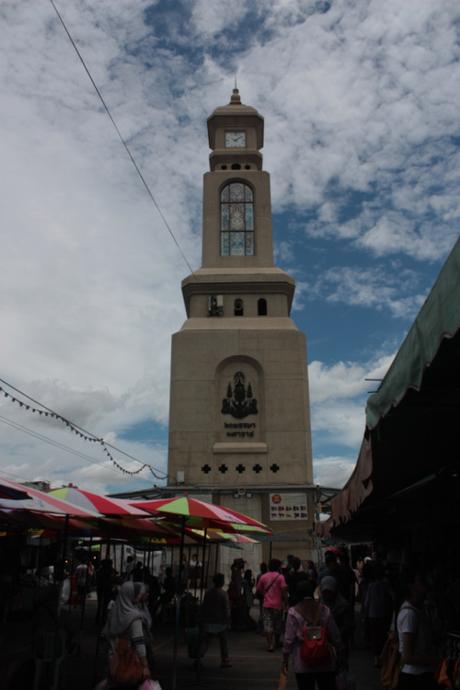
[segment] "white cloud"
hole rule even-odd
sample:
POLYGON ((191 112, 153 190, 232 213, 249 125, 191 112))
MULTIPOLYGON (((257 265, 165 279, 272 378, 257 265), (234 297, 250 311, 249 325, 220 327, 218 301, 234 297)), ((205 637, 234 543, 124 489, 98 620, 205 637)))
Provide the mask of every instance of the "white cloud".
MULTIPOLYGON (((206 118, 215 106, 227 102, 236 70, 243 100, 259 108, 266 120, 265 166, 272 174, 274 210, 319 211, 307 231, 342 241, 378 255, 400 251, 424 262, 444 256, 458 230, 458 150, 459 72, 454 31, 460 10, 455 0, 419 2, 417 12, 397 0, 353 4, 340 0, 331 4, 296 0, 268 0, 260 10, 253 3, 194 0, 165 10, 163 23, 159 18, 160 4, 150 1, 72 0, 59 6, 95 78, 185 252, 194 267, 200 264, 201 175, 207 168, 206 118), (340 223, 347 195, 360 190, 367 195, 352 221, 340 223), (182 6, 190 13, 186 32, 175 19, 182 6), (242 38, 236 47, 224 41, 231 30, 242 38), (250 14, 256 12, 260 21, 248 25, 250 14)), ((165 425, 168 411, 170 337, 185 318, 179 285, 188 270, 146 195, 50 5, 29 0, 5 0, 0 13, 0 60, 2 151, 0 166, 1 189, 2 269, 0 275, 1 375, 106 434, 118 434, 128 425, 150 418, 165 425)), ((338 285, 326 276, 321 293, 326 299, 389 309, 397 316, 412 315, 420 299, 414 285, 409 289, 381 274, 352 272, 338 285)), ((319 409, 327 387, 323 365, 319 365, 319 384, 312 369, 312 398, 319 400, 313 417, 320 431, 333 422, 330 409, 319 409)), ((344 376, 337 387, 356 391, 359 365, 338 364, 330 376, 344 376)), ((32 473, 48 466, 38 447, 18 459, 32 473)), ((357 435, 355 420, 347 431, 346 415, 338 410, 337 430, 349 444, 357 435)), ((3 460, 9 468, 18 446, 3 437, 3 460)), ((279 257, 289 262, 292 249, 286 238, 279 247, 279 257)))
POLYGON ((383 378, 392 361, 394 355, 385 355, 366 364, 355 362, 338 362, 331 365, 327 365, 319 361, 312 361, 308 367, 309 377, 310 397, 313 405, 317 405, 332 399, 342 399, 353 398, 364 394, 370 386, 364 378, 383 378))
MULTIPOLYGON (((459 133, 457 117, 460 95, 452 85, 460 75, 454 27, 459 11, 457 3, 426 2, 413 13, 394 0, 386 3, 365 2, 352 6, 345 2, 334 2, 329 12, 312 14, 296 26, 279 24, 272 40, 248 52, 248 85, 253 88, 255 75, 272 134, 267 146, 267 155, 276 183, 273 196, 276 204, 295 204, 301 209, 324 205, 326 190, 333 184, 337 199, 327 201, 329 214, 321 220, 321 231, 326 236, 343 237, 344 229, 333 206, 343 203, 339 192, 363 191, 373 195, 372 207, 364 205, 354 224, 354 235, 366 237, 359 243, 377 254, 400 252, 422 259, 435 259, 445 255, 456 237, 457 227, 450 220, 458 217, 458 195, 451 194, 451 187, 458 190, 458 180, 452 180, 451 170, 459 151, 450 137, 459 133), (433 188, 441 188, 445 209, 441 217, 443 228, 430 215, 429 201, 433 188), (391 203, 394 209, 386 225, 381 223, 374 237, 367 235, 391 203), (270 113, 274 100, 277 104, 276 112, 270 113), (273 68, 268 72, 264 66, 269 62, 273 68)), ((349 236, 353 226, 346 224, 349 236)))
POLYGON ((213 37, 224 29, 235 28, 248 12, 250 4, 248 0, 235 0, 231 3, 211 3, 206 0, 198 0, 192 5, 191 20, 201 40, 213 37))
POLYGON ((308 369, 310 393, 312 433, 315 447, 321 448, 323 444, 327 446, 333 445, 355 450, 357 456, 365 427, 365 409, 366 397, 370 384, 365 379, 382 379, 392 362, 393 355, 383 355, 366 363, 350 362, 339 362, 329 365, 316 361, 310 363, 308 369))
POLYGON ((365 414, 364 405, 362 400, 355 401, 349 400, 346 402, 343 400, 330 400, 325 403, 320 403, 311 407, 311 416, 313 435, 316 436, 316 444, 329 441, 335 445, 343 446, 354 449, 358 449, 360 445, 365 427, 365 414))
POLYGON ((425 295, 414 293, 417 288, 417 274, 410 270, 402 268, 398 271, 390 272, 382 266, 367 268, 344 266, 334 266, 322 271, 316 280, 306 285, 310 297, 319 297, 333 303, 342 303, 353 306, 374 308, 378 310, 387 309, 394 317, 405 318, 413 318, 424 301, 425 295))
POLYGON ((316 459, 314 463, 314 482, 321 486, 333 488, 342 488, 350 476, 355 466, 355 460, 344 457, 330 456, 332 457, 321 457, 316 459))

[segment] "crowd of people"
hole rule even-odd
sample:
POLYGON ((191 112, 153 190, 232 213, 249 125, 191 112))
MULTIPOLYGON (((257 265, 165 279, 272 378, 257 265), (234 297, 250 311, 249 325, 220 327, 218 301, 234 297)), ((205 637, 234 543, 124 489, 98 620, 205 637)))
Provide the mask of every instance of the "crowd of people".
POLYGON ((299 690, 346 690, 349 677, 349 656, 357 638, 372 651, 375 666, 380 667, 384 647, 392 631, 400 653, 398 690, 433 690, 439 687, 433 676, 439 661, 440 634, 428 613, 434 607, 427 582, 420 570, 405 573, 396 572, 376 557, 366 556, 351 565, 347 550, 332 548, 325 552, 323 563, 317 565, 290 555, 283 562, 274 558, 260 565, 257 574, 247 568, 243 558, 235 558, 228 574, 214 573, 211 585, 200 594, 197 590, 202 581, 203 569, 197 556, 180 566, 166 567, 156 576, 147 565, 128 555, 119 573, 110 558, 96 561, 83 553, 69 572, 64 566, 59 607, 64 613, 75 606, 84 605, 89 592, 97 594, 96 624, 106 643, 107 657, 107 676, 110 680, 121 639, 127 641, 136 652, 139 685, 156 673, 152 642, 161 624, 175 621, 177 603, 195 606, 196 616, 192 624, 181 619, 185 626, 193 625, 199 641, 193 654, 198 664, 202 662, 213 637, 219 642, 221 668, 232 666, 228 631, 259 633, 265 637, 267 653, 280 653, 281 673, 286 674, 291 665, 299 690))
POLYGON ((358 626, 366 647, 372 650, 375 667, 380 667, 384 647, 389 636, 396 638, 399 650, 397 690, 433 690, 440 687, 434 676, 440 660, 440 639, 427 605, 429 590, 426 579, 420 570, 410 569, 396 576, 383 562, 369 556, 358 560, 352 569, 347 550, 331 549, 325 553, 324 563, 318 570, 312 560, 304 564, 296 556, 288 556, 285 563, 273 558, 268 564, 262 563, 255 579, 250 569, 245 571, 243 559, 236 559, 232 565, 228 592, 223 591, 224 575, 216 576, 214 588, 206 593, 202 622, 208 635, 218 631, 223 667, 230 664, 226 630, 230 627, 241 631, 255 628, 265 635, 268 653, 282 647, 282 670, 286 675, 291 662, 299 690, 333 690, 350 687, 349 656, 358 626), (251 618, 254 602, 259 604, 258 622, 251 618), (214 604, 219 597, 220 607, 214 604))

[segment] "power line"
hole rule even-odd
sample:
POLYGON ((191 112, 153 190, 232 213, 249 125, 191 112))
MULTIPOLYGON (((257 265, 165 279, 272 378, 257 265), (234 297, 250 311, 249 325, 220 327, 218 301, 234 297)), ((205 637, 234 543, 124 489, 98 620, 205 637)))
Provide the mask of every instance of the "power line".
POLYGON ((148 468, 155 478, 160 480, 168 478, 168 475, 161 470, 125 452, 112 444, 108 444, 101 438, 47 406, 11 384, 1 377, 0 382, 10 388, 23 397, 39 406, 42 410, 37 409, 16 398, 9 393, 0 385, 0 391, 3 392, 4 396, 19 404, 20 407, 25 407, 27 411, 37 412, 40 416, 44 414, 47 417, 51 417, 65 424, 66 426, 80 437, 86 440, 99 443, 108 457, 117 468, 124 473, 132 475, 139 474, 144 468, 148 468), (107 445, 141 465, 140 469, 135 471, 127 470, 118 463, 106 447, 107 445))
POLYGON ((12 420, 0 415, 0 421, 9 426, 17 430, 27 434, 50 445, 70 453, 82 459, 91 464, 98 465, 102 467, 112 469, 115 473, 117 470, 111 465, 106 465, 100 462, 91 456, 89 456, 47 436, 31 429, 12 420))
POLYGON ((73 38, 55 4, 53 0, 49 0, 65 31, 83 67, 95 90, 104 108, 116 131, 118 136, 130 159, 143 185, 161 218, 165 226, 177 247, 183 259, 192 275, 194 275, 194 271, 164 214, 154 196, 132 153, 107 105, 84 60, 73 38))

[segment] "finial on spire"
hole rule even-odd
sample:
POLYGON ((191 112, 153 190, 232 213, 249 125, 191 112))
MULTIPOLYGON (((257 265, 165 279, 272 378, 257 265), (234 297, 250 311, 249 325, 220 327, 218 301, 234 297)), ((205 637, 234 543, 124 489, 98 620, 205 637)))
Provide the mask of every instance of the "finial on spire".
POLYGON ((232 93, 231 97, 230 104, 236 105, 240 105, 241 104, 241 100, 237 86, 236 74, 235 76, 235 86, 232 93))

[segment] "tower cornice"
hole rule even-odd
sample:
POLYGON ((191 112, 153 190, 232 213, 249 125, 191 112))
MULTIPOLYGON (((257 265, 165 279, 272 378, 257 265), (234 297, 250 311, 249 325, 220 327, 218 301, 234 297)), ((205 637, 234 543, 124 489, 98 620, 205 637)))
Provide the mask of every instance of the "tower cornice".
POLYGON ((254 127, 257 137, 257 149, 263 148, 264 138, 264 119, 255 108, 243 104, 238 100, 234 102, 233 97, 231 101, 228 105, 217 107, 208 118, 207 121, 209 144, 210 149, 215 149, 215 136, 216 130, 220 127, 226 127, 230 128, 235 127, 254 127))
POLYGON ((187 316, 190 316, 190 298, 195 295, 238 294, 282 294, 286 296, 288 301, 288 309, 290 313, 295 289, 295 280, 281 269, 275 267, 259 269, 255 268, 209 269, 200 269, 182 281, 182 289, 187 316))

